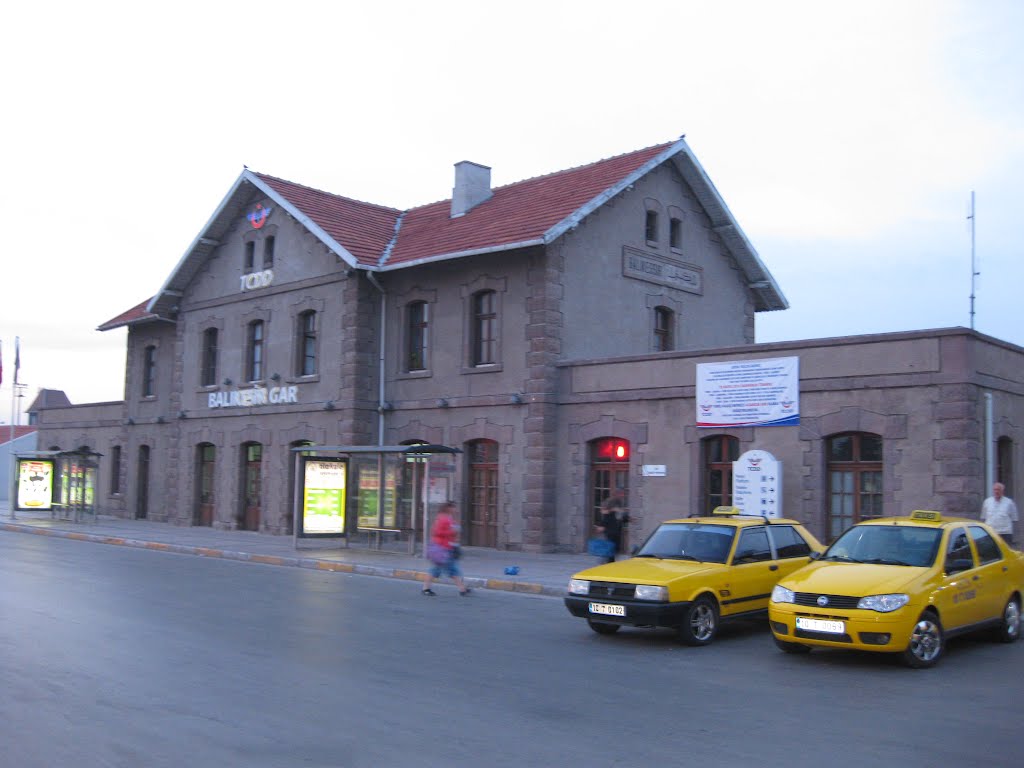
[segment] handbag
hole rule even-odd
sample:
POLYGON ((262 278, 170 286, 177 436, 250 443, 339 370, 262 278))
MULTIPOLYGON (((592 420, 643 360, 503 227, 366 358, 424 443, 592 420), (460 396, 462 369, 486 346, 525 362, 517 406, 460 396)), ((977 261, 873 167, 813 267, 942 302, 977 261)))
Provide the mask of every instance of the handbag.
POLYGON ((615 545, 613 541, 605 538, 590 538, 587 544, 587 550, 589 554, 599 557, 607 558, 612 556, 615 551, 615 545))
POLYGON ((428 545, 426 555, 429 561, 436 565, 443 565, 447 563, 449 559, 449 550, 442 545, 431 541, 428 545))
POLYGON ((460 558, 462 554, 461 547, 459 544, 454 544, 451 548, 449 554, 451 560, 456 560, 460 558))

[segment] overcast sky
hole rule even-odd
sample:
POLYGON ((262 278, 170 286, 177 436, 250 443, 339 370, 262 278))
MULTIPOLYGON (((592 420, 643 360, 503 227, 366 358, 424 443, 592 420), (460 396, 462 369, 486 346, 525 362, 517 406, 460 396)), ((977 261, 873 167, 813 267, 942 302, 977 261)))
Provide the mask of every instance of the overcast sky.
POLYGON ((156 293, 245 167, 358 199, 402 209, 450 197, 455 163, 466 159, 490 166, 495 187, 685 136, 792 307, 787 311, 757 314, 758 342, 971 325, 971 237, 968 216, 971 191, 976 193, 976 330, 1024 346, 1020 285, 1024 270, 1024 2, 942 0, 585 2, 229 2, 96 2, 10 3, 0 19, 0 66, 4 73, 0 205, 5 221, 0 318, 4 368, 0 399, 0 422, 10 423, 15 335, 21 338, 22 411, 43 387, 64 390, 74 404, 123 398, 125 330, 99 333, 95 327, 156 293))

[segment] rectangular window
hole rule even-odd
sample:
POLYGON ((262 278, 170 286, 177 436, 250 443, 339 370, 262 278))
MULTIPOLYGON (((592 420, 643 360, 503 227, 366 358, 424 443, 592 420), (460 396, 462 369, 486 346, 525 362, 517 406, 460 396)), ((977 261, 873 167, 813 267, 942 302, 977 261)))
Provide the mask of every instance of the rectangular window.
POLYGON ((121 455, 121 446, 113 446, 111 452, 111 465, 110 488, 111 494, 120 494, 121 455))
POLYGON ((254 321, 248 325, 247 370, 248 382, 262 381, 264 362, 263 357, 264 325, 262 321, 254 321))
POLYGON ((203 338, 201 373, 201 386, 214 386, 217 382, 218 335, 217 328, 209 328, 204 331, 203 338))
POLYGON ((407 371, 421 371, 427 369, 428 317, 428 303, 421 301, 409 303, 407 309, 407 358, 406 363, 407 371))
POLYGON ((251 273, 254 269, 255 243, 256 242, 250 241, 245 243, 244 248, 244 260, 243 269, 245 273, 251 273))
POLYGON ((299 317, 299 332, 298 347, 299 353, 297 371, 299 376, 309 376, 317 374, 317 317, 315 311, 305 311, 299 317))
POLYGON ((472 361, 474 366, 488 365, 496 363, 497 337, 497 319, 495 305, 495 291, 482 291, 474 296, 474 323, 473 354, 472 361))
POLYGON ((274 262, 275 236, 269 236, 264 239, 263 250, 263 269, 269 269, 273 267, 274 262))
POLYGON ((154 396, 155 390, 156 366, 156 347, 151 345, 145 348, 143 370, 142 394, 145 398, 154 396))

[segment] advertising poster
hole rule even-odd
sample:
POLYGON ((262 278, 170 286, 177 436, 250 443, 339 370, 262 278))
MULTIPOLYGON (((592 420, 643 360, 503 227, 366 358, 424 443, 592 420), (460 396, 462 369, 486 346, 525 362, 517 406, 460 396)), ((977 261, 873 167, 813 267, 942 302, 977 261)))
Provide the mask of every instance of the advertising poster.
POLYGON ((799 357, 788 357, 719 363, 697 364, 696 391, 696 427, 701 428, 713 428, 759 426, 799 426, 799 357))
POLYGON ((385 493, 383 499, 383 508, 378 511, 378 500, 380 493, 379 471, 377 467, 360 467, 358 479, 358 527, 373 529, 378 528, 391 529, 395 528, 395 518, 397 475, 397 466, 387 465, 385 469, 385 493))
POLYGON ((303 535, 341 535, 345 533, 345 515, 347 462, 342 459, 318 459, 306 458, 304 462, 302 524, 303 535))
POLYGON ((24 510, 50 510, 52 506, 54 467, 53 461, 41 460, 18 460, 18 471, 17 508, 24 510))

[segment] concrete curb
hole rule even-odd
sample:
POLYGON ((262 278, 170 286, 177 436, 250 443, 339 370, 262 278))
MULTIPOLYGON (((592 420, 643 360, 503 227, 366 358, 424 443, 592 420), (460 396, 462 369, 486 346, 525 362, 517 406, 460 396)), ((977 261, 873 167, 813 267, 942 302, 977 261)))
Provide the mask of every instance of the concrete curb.
MULTIPOLYGON (((274 555, 262 555, 230 550, 198 546, 166 543, 97 534, 81 533, 7 522, 0 524, 0 530, 118 546, 122 546, 203 557, 224 559, 284 567, 294 567, 416 581, 423 581, 426 573, 406 568, 391 568, 372 565, 331 561, 305 557, 289 557, 274 555)), ((524 594, 562 597, 565 590, 536 583, 480 577, 464 576, 465 584, 475 589, 484 589, 524 594)))

